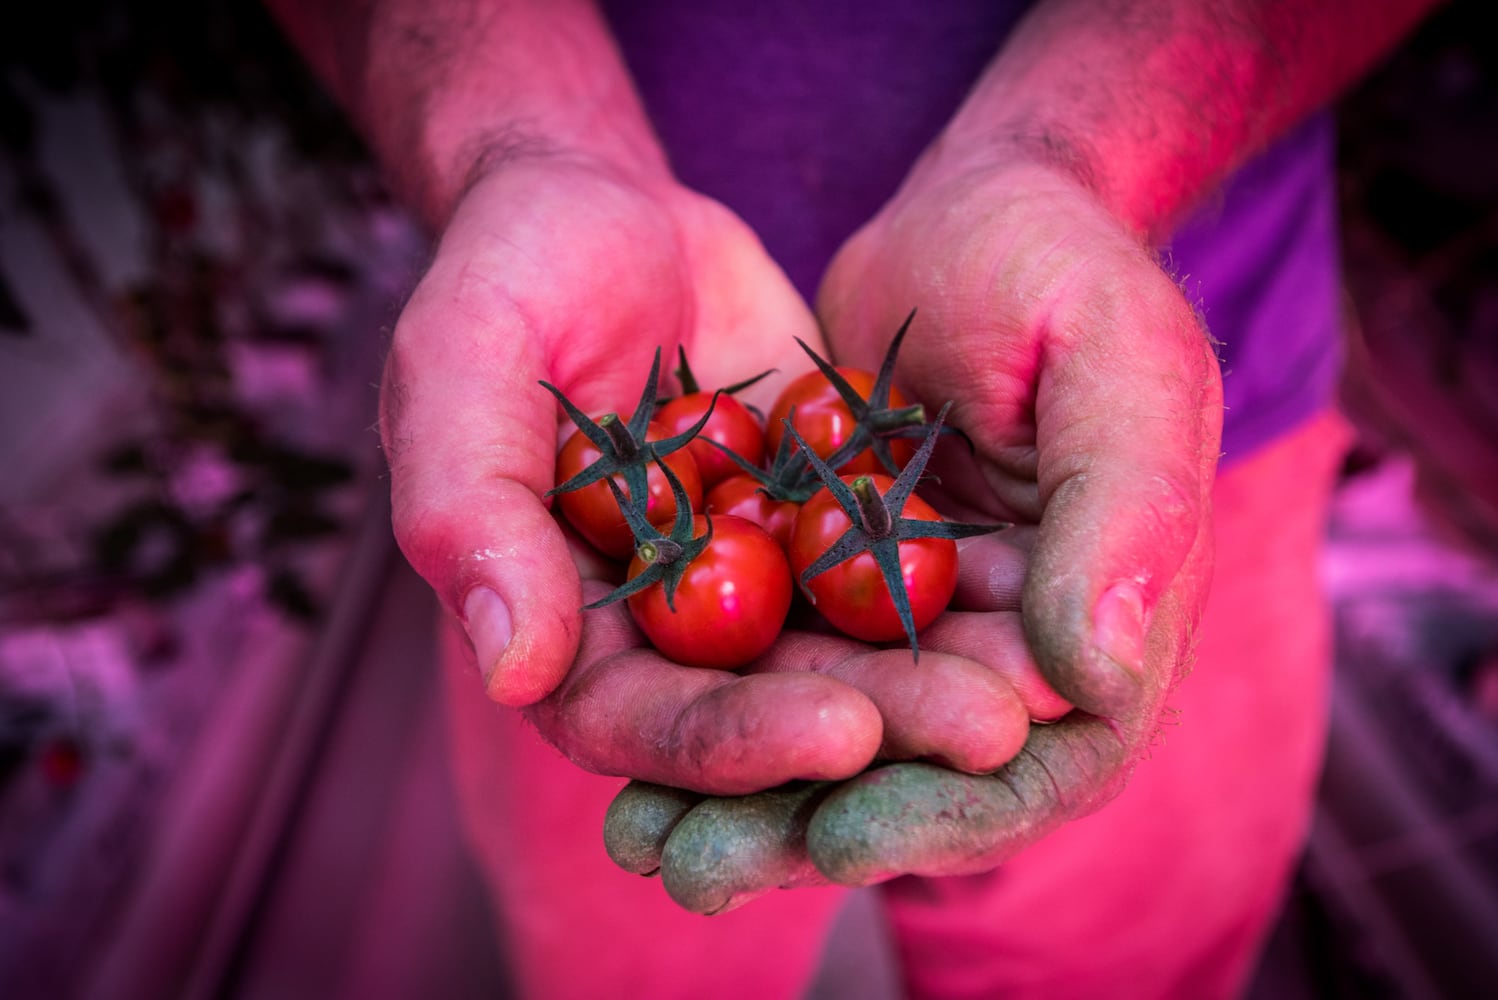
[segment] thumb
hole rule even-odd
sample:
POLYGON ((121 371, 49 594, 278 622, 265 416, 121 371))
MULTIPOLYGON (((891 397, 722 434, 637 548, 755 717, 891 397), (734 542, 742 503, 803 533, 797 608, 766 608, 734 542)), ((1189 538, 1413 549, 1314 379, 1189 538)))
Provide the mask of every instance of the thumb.
POLYGON ((1143 263, 1123 281, 1103 283, 1089 298, 1057 308, 1048 326, 1036 396, 1037 474, 1042 512, 1031 568, 1022 597, 1025 631, 1042 671, 1065 698, 1088 712, 1116 719, 1147 716, 1176 675, 1206 591, 1210 569, 1210 492, 1219 450, 1222 405, 1220 375, 1208 338, 1173 282, 1151 264, 1143 263))
POLYGON ((576 654, 580 632, 581 586, 563 532, 540 498, 554 477, 556 427, 554 403, 537 382, 546 375, 541 354, 513 305, 494 289, 463 281, 461 269, 444 269, 439 259, 416 291, 398 323, 381 390, 381 434, 390 468, 394 531, 405 557, 465 627, 490 698, 517 707, 539 701, 559 684, 576 654))

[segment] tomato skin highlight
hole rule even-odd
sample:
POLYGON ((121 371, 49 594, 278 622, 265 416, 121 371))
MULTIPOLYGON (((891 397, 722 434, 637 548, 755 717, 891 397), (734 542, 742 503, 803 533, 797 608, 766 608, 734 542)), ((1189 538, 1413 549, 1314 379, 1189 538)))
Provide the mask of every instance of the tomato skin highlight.
MULTIPOLYGON (((766 454, 775 455, 784 434, 783 420, 790 418, 792 408, 796 410, 793 424, 797 431, 820 457, 827 459, 854 434, 856 423, 852 413, 835 388, 820 371, 814 370, 796 378, 783 389, 766 418, 766 454)), ((865 449, 838 467, 836 471, 853 475, 887 472, 873 452, 865 449)), ((865 370, 838 366, 836 370, 860 396, 866 399, 874 387, 876 375, 865 370)), ((890 443, 897 464, 902 468, 916 452, 917 444, 909 439, 893 439, 890 443)), ((889 405, 892 410, 909 406, 907 399, 897 388, 891 387, 889 405)))
MULTIPOLYGON (((793 587, 789 564, 779 545, 759 526, 738 516, 713 516, 713 540, 687 567, 674 594, 675 612, 668 607, 662 585, 652 585, 626 599, 632 617, 654 646, 666 659, 688 666, 729 670, 744 666, 768 650, 779 635, 790 607, 793 587)), ((628 576, 631 580, 647 567, 637 555, 629 565, 628 576)), ((707 531, 707 517, 694 516, 694 534, 699 536, 707 531)))
MULTIPOLYGON (((741 469, 721 451, 707 441, 715 441, 727 447, 755 466, 762 463, 765 455, 765 434, 760 422, 748 408, 727 394, 720 394, 711 414, 698 436, 685 447, 696 463, 704 491, 732 476, 741 474, 741 469)), ((699 392, 680 396, 664 404, 656 414, 655 421, 666 427, 669 436, 688 430, 706 413, 712 400, 712 394, 699 392)))
POLYGON ((793 501, 773 499, 762 492, 761 484, 752 476, 741 473, 721 482, 709 490, 704 502, 705 510, 708 514, 741 517, 758 525, 774 538, 784 551, 789 549, 792 528, 800 506, 793 501))
MULTIPOLYGON (((872 553, 864 552, 812 578, 806 585, 815 599, 815 607, 839 632, 870 643, 905 639, 906 635, 889 592, 872 553)), ((958 562, 957 547, 951 539, 925 538, 899 542, 899 562, 917 632, 932 622, 948 605, 956 589, 958 562)), ((804 504, 794 523, 788 554, 794 579, 799 580, 803 572, 842 536, 852 523, 829 491, 822 490, 804 504)), ((940 521, 942 516, 914 494, 905 503, 903 516, 910 519, 940 521)), ((893 485, 894 480, 885 474, 870 475, 881 496, 893 485)), ((845 474, 839 478, 850 485, 857 476, 845 474)))
MULTIPOLYGON (((625 559, 633 553, 635 544, 633 535, 606 481, 600 480, 581 489, 558 495, 557 500, 568 521, 588 543, 602 553, 616 559, 625 559)), ((647 521, 659 527, 668 528, 676 514, 675 501, 669 484, 658 467, 653 462, 647 468, 647 521)), ((558 455, 556 481, 561 483, 585 469, 600 457, 600 450, 580 431, 576 431, 564 443, 558 455)), ((664 460, 681 482, 694 511, 700 509, 703 491, 697 466, 685 448, 666 456, 664 460)), ((671 433, 662 425, 653 421, 647 425, 646 441, 655 441, 670 437, 671 433)), ((614 475, 613 480, 628 497, 629 490, 621 475, 614 475)))

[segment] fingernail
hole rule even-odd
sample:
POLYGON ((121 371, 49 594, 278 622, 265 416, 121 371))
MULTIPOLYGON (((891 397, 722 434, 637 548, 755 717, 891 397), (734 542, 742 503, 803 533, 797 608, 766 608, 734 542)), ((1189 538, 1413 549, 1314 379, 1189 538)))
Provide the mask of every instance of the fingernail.
POLYGON ((1121 582, 1109 588, 1098 601, 1094 613, 1094 645, 1106 657, 1129 674, 1134 682, 1140 680, 1144 672, 1144 596, 1139 586, 1131 582, 1121 582))
POLYGON ((463 614, 465 628, 474 647, 483 680, 487 687, 507 646, 513 635, 512 621, 509 608, 496 592, 487 587, 479 586, 470 591, 464 601, 463 614))

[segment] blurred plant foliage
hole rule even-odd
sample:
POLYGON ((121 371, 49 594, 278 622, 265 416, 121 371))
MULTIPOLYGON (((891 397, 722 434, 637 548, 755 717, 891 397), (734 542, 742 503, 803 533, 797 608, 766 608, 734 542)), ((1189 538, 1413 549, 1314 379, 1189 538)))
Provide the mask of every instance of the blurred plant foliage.
MULTIPOLYGON (((289 290, 314 288, 325 302, 346 298, 359 277, 354 264, 325 238, 329 228, 351 231, 385 198, 359 140, 315 85, 258 4, 249 0, 141 6, 92 0, 79 4, 41 5, 6 19, 0 40, 0 157, 13 185, 11 212, 36 224, 79 297, 149 380, 147 429, 106 443, 97 457, 97 476, 123 499, 93 528, 74 565, 41 569, 13 556, 0 569, 0 617, 42 619, 99 614, 125 600, 169 601, 215 572, 249 563, 262 567, 265 598, 294 619, 315 619, 319 601, 298 566, 297 554, 341 532, 336 496, 355 476, 355 465, 326 442, 287 426, 286 414, 245 398, 234 368, 246 350, 290 354, 319 376, 327 376, 332 345, 326 310, 309 320, 276 307, 289 290), (81 96, 101 105, 135 213, 145 224, 143 277, 125 288, 109 287, 88 244, 64 211, 67 193, 49 168, 40 143, 46 101, 81 96)), ((0 348, 40 335, 16 290, 0 272, 0 348)), ((14 519, 0 518, 0 540, 16 552, 26 547, 14 519)))

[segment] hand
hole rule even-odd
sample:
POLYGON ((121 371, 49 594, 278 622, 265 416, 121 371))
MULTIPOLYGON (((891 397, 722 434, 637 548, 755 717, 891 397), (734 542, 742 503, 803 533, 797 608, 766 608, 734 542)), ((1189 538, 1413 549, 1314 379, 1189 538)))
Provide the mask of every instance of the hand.
POLYGON ((835 354, 855 362, 878 352, 878 334, 913 304, 919 304, 923 336, 910 338, 902 370, 905 385, 922 399, 944 392, 957 400, 952 419, 975 443, 978 463, 955 462, 942 470, 943 482, 956 501, 1038 526, 1021 597, 1023 628, 1041 674, 1078 710, 1052 726, 1034 728, 1024 752, 994 778, 977 779, 919 768, 888 769, 859 779, 824 803, 808 835, 816 865, 836 881, 860 884, 903 873, 954 874, 988 869, 1061 822, 1094 811, 1116 794, 1155 733, 1169 692, 1189 668, 1193 630, 1205 602, 1211 567, 1210 497, 1219 450, 1222 403, 1219 368, 1199 319, 1151 253, 1070 176, 1055 168, 1024 161, 945 168, 929 163, 890 206, 843 250, 819 300, 835 354), (891 827, 887 816, 924 816, 891 827), (952 805, 971 802, 954 822, 952 805))
MULTIPOLYGON (((902 874, 956 874, 989 869, 1064 821, 1097 809, 1118 792, 1155 731, 1167 694, 1188 668, 1192 631, 1205 598, 1211 560, 1209 500, 1221 428, 1220 374, 1197 317, 1145 248, 1069 176, 1038 163, 1018 162, 918 172, 891 204, 843 249, 826 280, 818 304, 839 363, 874 364, 890 334, 913 305, 920 309, 896 378, 918 399, 955 401, 951 420, 973 439, 977 461, 959 451, 940 471, 948 503, 959 510, 1033 525, 1028 535, 974 540, 963 551, 963 614, 947 614, 923 636, 923 649, 965 655, 1019 678, 1012 638, 1020 625, 1037 670, 1076 710, 1053 725, 1032 727, 1023 752, 996 773, 980 777, 922 763, 894 764, 819 790, 815 803, 794 802, 800 820, 779 837, 780 861, 734 885, 740 903, 808 862, 831 881, 860 886, 902 874), (1034 543, 1016 558, 1015 539, 1034 543)), ((656 843, 667 885, 679 900, 694 898, 690 844, 749 840, 766 856, 765 831, 778 829, 757 816, 749 823, 698 806, 649 832, 611 815, 610 845, 656 843)))
POLYGON ((867 765, 883 736, 879 712, 868 697, 834 678, 802 673, 746 677, 674 666, 645 648, 622 606, 581 615, 581 604, 607 593, 608 585, 584 581, 618 570, 582 559, 541 497, 553 484, 559 435, 572 431, 539 381, 545 379, 593 414, 635 405, 656 347, 669 359, 682 343, 704 385, 720 385, 779 364, 784 378, 809 365, 791 338, 818 339, 811 313, 745 227, 721 207, 661 179, 631 177, 592 160, 552 156, 504 163, 472 185, 455 208, 431 266, 397 324, 382 393, 382 431, 391 469, 395 530, 404 553, 466 627, 491 698, 524 707, 542 733, 580 766, 730 795, 802 778, 847 777, 867 765))

